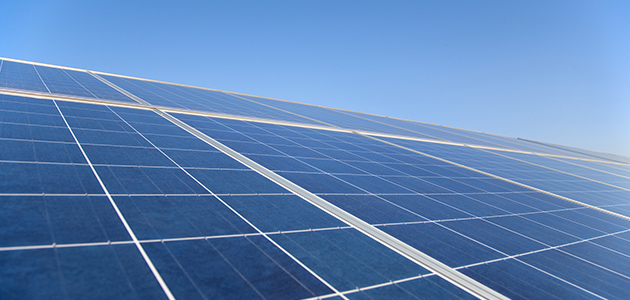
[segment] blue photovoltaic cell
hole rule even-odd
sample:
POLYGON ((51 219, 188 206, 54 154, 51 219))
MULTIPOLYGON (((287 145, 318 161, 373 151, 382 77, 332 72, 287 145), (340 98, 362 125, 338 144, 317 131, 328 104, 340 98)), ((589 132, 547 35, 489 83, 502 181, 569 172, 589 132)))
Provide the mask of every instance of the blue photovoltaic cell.
POLYGON ((3 60, 0 66, 0 87, 47 93, 48 91, 42 82, 36 70, 33 65, 29 64, 3 60))
POLYGON ((102 196, 10 196, 0 196, 0 225, 0 247, 21 246, 61 244, 104 242, 111 241, 129 241, 130 237, 119 220, 108 199, 102 196))
POLYGON ((614 164, 597 161, 593 161, 575 160, 571 159, 557 158, 560 160, 575 164, 581 165, 586 167, 610 173, 628 178, 630 178, 630 168, 628 165, 614 164))
POLYGON ((291 299, 312 297, 319 295, 328 294, 332 291, 263 238, 256 236, 232 238, 145 244, 148 254, 154 259, 156 266, 161 272, 166 282, 170 284, 173 294, 177 297, 185 299, 211 299, 220 298, 243 299, 291 299))
POLYGON ((603 172, 596 169, 582 167, 579 160, 564 161, 549 157, 517 153, 492 151, 495 153, 507 156, 534 164, 544 166, 548 168, 598 181, 613 185, 630 190, 630 178, 621 176, 607 172, 603 172))
POLYGON ((254 101, 260 103, 297 114, 320 121, 327 124, 342 128, 360 130, 371 132, 383 133, 417 137, 427 139, 439 139, 437 138, 413 131, 384 124, 361 118, 334 110, 323 107, 285 101, 275 100, 260 97, 250 96, 243 96, 254 101))
MULTIPOLYGON (((423 126, 424 127, 458 136, 462 136, 479 141, 483 141, 487 144, 478 144, 481 145, 486 145, 491 147, 495 147, 542 153, 549 153, 561 155, 565 155, 570 154, 566 151, 556 149, 514 138, 494 135, 449 127, 431 124, 421 123, 413 121, 405 120, 405 122, 423 126)), ((459 142, 467 143, 465 139, 459 142)), ((574 153, 573 156, 580 156, 574 153)))
POLYGON ((175 93, 187 96, 187 98, 194 102, 187 105, 186 108, 194 110, 199 110, 226 114, 260 118, 292 122, 320 125, 322 123, 305 118, 269 107, 252 102, 241 96, 223 92, 204 89, 164 84, 156 83, 151 84, 175 93))
POLYGON ((593 159, 605 161, 605 162, 624 163, 627 167, 627 164, 630 164, 630 157, 612 154, 594 151, 583 149, 560 145, 553 144, 534 141, 529 141, 532 143, 538 144, 542 146, 559 150, 571 154, 568 156, 574 156, 593 159))
POLYGON ((179 108, 186 108, 186 104, 180 104, 181 101, 185 103, 189 101, 185 97, 160 89, 153 87, 150 82, 107 75, 100 75, 100 76, 128 92, 154 105, 161 106, 179 108))
POLYGON ((314 121, 246 100, 246 99, 222 92, 153 82, 107 75, 102 75, 102 77, 140 98, 154 105, 159 106, 232 115, 270 119, 293 122, 316 124, 321 125, 319 122, 314 121))
POLYGON ((272 236, 278 243, 309 266, 334 286, 341 291, 383 283, 429 273, 428 271, 404 258, 391 250, 353 229, 300 233, 294 233, 272 236), (348 269, 354 272, 339 272, 348 269))
POLYGON ((15 161, 28 161, 68 163, 84 163, 85 160, 77 146, 68 142, 49 142, 30 140, 19 140, 7 139, 2 141, 0 148, 0 160, 15 161))
POLYGON ((75 247, 48 249, 0 251, 0 283, 0 294, 7 298, 75 299, 84 298, 121 299, 167 299, 165 295, 138 251, 134 245, 111 245, 105 246, 75 247))
POLYGON ((87 72, 71 70, 66 69, 63 71, 67 74, 79 84, 90 92, 96 98, 108 101, 113 100, 115 101, 128 102, 136 104, 137 102, 99 80, 87 72))
POLYGON ((67 74, 63 69, 40 66, 34 66, 43 81, 50 92, 54 94, 70 95, 83 97, 94 98, 94 95, 87 90, 67 74))
POLYGON ((504 146, 480 139, 470 135, 463 131, 453 133, 439 126, 427 124, 412 122, 381 116, 354 112, 335 110, 340 113, 350 115, 359 118, 371 120, 375 122, 381 123, 404 129, 414 133, 413 135, 408 134, 406 135, 439 140, 448 141, 467 144, 480 145, 494 147, 504 147, 504 146))
POLYGON ((430 276, 390 285, 380 288, 362 290, 360 292, 347 295, 349 299, 436 299, 478 299, 451 284, 445 280, 437 276, 430 276))
POLYGON ((415 132, 437 140, 446 140, 452 142, 498 148, 504 148, 543 153, 548 153, 562 155, 568 155, 586 158, 589 156, 573 152, 573 153, 557 148, 550 147, 522 140, 460 129, 449 127, 407 120, 392 118, 364 113, 335 110, 341 113, 375 121, 415 132))
POLYGON ((544 274, 518 261, 511 260, 507 260, 465 269, 462 270, 463 273, 512 299, 593 299, 597 297, 576 287, 565 283, 561 279, 544 274))
POLYGON ((422 148, 424 152, 442 157, 484 171, 537 188, 589 204, 606 208, 611 211, 628 215, 628 212, 624 206, 617 206, 628 204, 627 200, 630 196, 630 192, 617 188, 614 183, 625 186, 629 183, 627 179, 615 175, 602 173, 598 171, 581 168, 558 162, 551 162, 548 168, 539 165, 552 159, 533 155, 509 153, 501 154, 511 156, 518 157, 521 161, 497 155, 490 152, 467 148, 467 149, 454 148, 454 146, 430 144, 418 142, 400 141, 399 144, 418 149, 422 148), (602 183, 591 180, 588 177, 602 179, 602 183), (525 161, 538 162, 538 166, 525 161), (557 171, 553 169, 554 166, 562 170, 557 171), (572 175, 568 172, 576 172, 576 176, 572 175), (605 185, 609 182, 614 185, 605 185))
POLYGON ((221 196, 222 199, 249 221, 256 225, 259 229, 265 232, 274 232, 296 230, 309 230, 313 228, 333 228, 347 225, 318 209, 314 209, 312 205, 294 195, 243 195, 241 196, 221 196))
POLYGON ((130 224, 139 239, 162 239, 188 237, 202 237, 254 233, 255 230, 222 204, 209 195, 204 197, 186 196, 120 196, 114 197, 120 209, 128 219, 130 224))

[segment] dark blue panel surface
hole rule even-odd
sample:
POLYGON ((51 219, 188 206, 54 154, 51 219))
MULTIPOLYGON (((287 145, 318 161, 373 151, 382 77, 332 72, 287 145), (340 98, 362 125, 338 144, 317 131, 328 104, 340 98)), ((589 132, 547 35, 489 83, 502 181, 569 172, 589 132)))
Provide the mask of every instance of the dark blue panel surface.
POLYGON ((0 193, 27 193, 68 194, 101 194, 103 191, 89 166, 85 165, 45 164, 19 163, 0 162, 0 193))
POLYGON ((1 87, 31 91, 48 93, 48 91, 42 82, 36 70, 33 65, 3 60, 5 61, 0 61, 0 87, 1 87))
POLYGON ((384 198, 391 202, 417 214, 429 220, 443 220, 461 218, 466 218, 470 217, 470 214, 454 205, 445 203, 447 201, 440 201, 436 200, 437 197, 433 196, 429 197, 420 195, 385 195, 384 198))
MULTIPOLYGON (((323 195, 322 197, 329 202, 369 223, 374 224, 407 222, 422 221, 427 219, 396 201, 391 201, 389 199, 397 196, 351 195, 323 195)), ((397 197, 406 197, 404 196, 399 196, 397 197)))
POLYGON ((463 266, 479 262, 496 259, 504 256, 504 255, 464 236, 437 224, 428 223, 426 224, 421 224, 398 226, 384 226, 379 228, 413 247, 452 267, 463 266))
POLYGON ((42 141, 54 141, 67 142, 71 143, 74 142, 72 136, 66 127, 36 126, 19 124, 3 124, 2 130, 0 133, 0 138, 15 139, 37 140, 42 141))
POLYGON ((124 216, 139 239, 165 239, 170 238, 214 236, 252 233, 256 231, 228 208, 212 196, 197 197, 189 196, 171 196, 167 197, 157 196, 140 196, 122 197, 118 196, 114 198, 124 216))
POLYGON ((468 220, 456 222, 445 222, 444 225, 454 230, 501 252, 511 255, 542 249, 545 245, 532 239, 500 227, 487 221, 481 220, 468 220))
POLYGON ((387 194, 404 193, 408 193, 412 192, 411 190, 406 188, 391 181, 375 176, 367 175, 363 176, 351 175, 335 175, 335 177, 354 186, 359 187, 366 192, 377 194, 383 193, 387 194))
POLYGON ((292 102, 280 101, 258 97, 246 96, 248 99, 277 108, 321 121, 325 123, 334 125, 342 128, 374 132, 394 134, 408 136, 413 136, 428 139, 437 139, 430 136, 381 123, 378 123, 371 120, 354 116, 345 112, 329 109, 317 106, 310 105, 292 102))
POLYGON ((19 298, 40 299, 78 299, 82 298, 105 299, 167 299, 165 295, 149 268, 134 245, 113 245, 111 246, 100 246, 31 250, 9 251, 0 251, 0 283, 0 294, 9 299, 19 298))
POLYGON ((543 166, 578 176, 624 188, 630 188, 630 179, 626 177, 621 176, 607 172, 594 168, 581 167, 582 161, 578 160, 561 160, 551 157, 547 157, 535 155, 531 155, 519 153, 515 153, 494 151, 496 153, 534 164, 543 166))
POLYGON ((56 108, 51 100, 43 99, 38 99, 2 94, 0 94, 0 110, 13 111, 34 113, 47 114, 59 114, 56 112, 56 108))
MULTIPOLYGON (((615 274, 601 267, 561 252, 557 250, 551 250, 522 257, 522 260, 535 266, 541 269, 552 273, 574 284, 581 286, 586 287, 591 291, 604 297, 616 299, 627 299, 630 295, 630 291, 624 287, 630 286, 630 279, 626 276, 615 274)), ((626 256, 625 263, 629 260, 626 256)))
POLYGON ((279 172, 277 173, 313 193, 365 193, 365 192, 347 183, 343 182, 332 176, 325 174, 299 173, 279 172))
POLYGON ((251 222, 259 229, 265 232, 311 229, 347 226, 345 224, 300 198, 293 195, 251 195, 247 196, 221 196, 222 199, 245 218, 251 222))
POLYGON ((489 218, 488 220, 494 224, 501 226, 506 229, 510 230, 549 246, 557 246, 578 241, 580 238, 569 233, 550 227, 543 223, 538 223, 525 217, 511 216, 513 217, 505 217, 489 218))
POLYGON ((131 240, 109 201, 106 197, 66 196, 2 196, 0 204, 0 247, 60 244, 101 242, 131 240))
POLYGON ((428 273, 428 271, 417 265, 355 230, 350 229, 346 230, 337 230, 277 235, 273 235, 272 238, 339 290, 347 290, 415 276, 428 273))
POLYGON ((247 100, 242 97, 222 92, 174 85, 120 77, 107 75, 100 75, 105 79, 124 89, 134 95, 156 106, 171 107, 184 109, 222 114, 235 115, 304 123, 317 124, 321 125, 320 123, 247 100))
POLYGON ((440 202, 440 203, 444 205, 448 206, 461 212, 468 214, 468 217, 476 216, 483 217, 489 216, 502 215, 506 214, 506 211, 501 209, 485 203, 476 199, 476 195, 459 195, 456 194, 452 195, 431 195, 428 197, 440 202))
POLYGON ((511 260, 507 260, 460 270, 465 274, 506 296, 512 299, 597 299, 597 297, 558 279, 548 275, 517 261, 511 260))
POLYGON ((563 161, 552 164, 566 171, 560 172, 541 166, 551 159, 544 157, 526 154, 510 153, 501 153, 501 155, 518 156, 519 160, 513 159, 486 151, 481 151, 476 149, 446 145, 442 145, 413 141, 388 139, 389 141, 450 160, 459 163, 540 189, 596 206, 603 206, 623 204, 627 204, 627 197, 619 198, 607 192, 620 191, 619 188, 561 172, 579 170, 580 174, 613 182, 625 186, 628 180, 619 179, 614 175, 603 175, 598 171, 584 171, 584 167, 568 166, 563 161), (540 163, 540 165, 528 163, 524 160, 540 163))
POLYGON ((66 297, 62 280, 60 276, 57 263, 55 250, 51 249, 42 249, 38 250, 10 251, 0 251, 0 283, 0 294, 3 298, 10 299, 50 299, 57 298, 61 299, 66 297))
POLYGON ((630 241, 615 236, 615 245, 605 246, 598 239, 591 243, 580 243, 563 247, 562 250, 566 253, 585 258, 593 264, 616 272, 621 276, 630 277, 630 258, 624 250, 629 248, 630 244, 630 241))
POLYGON ((133 103, 137 103, 137 102, 117 91, 88 73, 79 71, 69 70, 66 69, 65 72, 67 74, 79 84, 90 92, 95 97, 102 100, 109 101, 113 100, 117 101, 133 103))
POLYGON ((66 73, 63 69, 41 66, 34 66, 43 81, 49 89, 51 93, 84 97, 89 98, 94 98, 94 95, 87 90, 66 73))
POLYGON ((437 276, 429 276, 421 278, 388 285, 372 289, 363 289, 357 293, 347 294, 349 299, 436 299, 477 299, 477 298, 453 285, 445 280, 437 276))
POLYGON ((176 297, 188 299, 213 299, 217 298, 244 299, 290 299, 311 297, 320 295, 328 294, 332 291, 262 237, 249 237, 194 241, 189 241, 145 244, 148 254, 154 258, 155 264, 176 297))
POLYGON ((69 163, 84 163, 85 161, 84 157, 75 143, 44 142, 38 141, 14 140, 3 140, 0 143, 0 160, 31 162, 46 162, 69 163))
MULTIPOLYGON (((59 114, 55 107, 52 107, 40 105, 29 105, 31 106, 19 107, 7 107, 0 111, 0 120, 4 123, 10 124, 33 125, 56 127, 65 127, 65 124, 59 114), (38 110, 38 112, 31 112, 29 111, 34 109, 38 110)), ((9 102, 0 102, 6 104, 9 102)))
POLYGON ((121 165, 128 165, 133 166, 137 165, 146 166, 151 166, 174 167, 173 163, 155 148, 145 147, 133 147, 115 146, 93 145, 83 145, 83 149, 88 155, 92 164, 121 165))
POLYGON ((263 193, 286 193, 285 189, 267 179, 261 175, 251 170, 220 170, 198 169, 189 169, 188 172, 214 193, 217 194, 240 194, 263 193))
POLYGON ((175 167, 169 168, 139 167, 95 166, 96 170, 111 194, 204 194, 208 193, 207 191, 182 170, 175 167))
MULTIPOLYGON (((51 298, 78 298, 95 293, 108 298, 159 298, 164 296, 104 192, 55 106, 56 102, 120 210, 177 297, 184 298, 301 298, 331 296, 333 291, 304 268, 308 267, 352 299, 463 298, 470 296, 436 276, 416 278, 429 272, 205 143, 150 110, 33 99, 0 95, 0 258, 0 297, 22 293, 27 296, 51 298), (38 295, 32 280, 44 281, 46 292, 38 295), (256 228, 304 263, 300 265, 256 228), (15 276, 19 270, 33 279, 15 276)), ((415 150, 419 153, 356 134, 254 122, 177 114, 185 122, 298 185, 406 243, 513 298, 578 298, 599 295, 609 298, 628 298, 624 287, 629 284, 630 221, 421 154, 425 153, 625 215, 630 215, 629 168, 624 165, 551 158, 529 154, 482 150, 469 147, 393 139, 386 140, 415 150)), ((153 104, 202 111, 322 125, 297 114, 347 128, 552 153, 567 153, 571 151, 456 129, 230 93, 106 75, 110 80, 153 104)), ((0 88, 8 77, 10 88, 47 92, 41 80, 48 83, 52 92, 106 100, 134 102, 88 73, 4 61, 0 74, 0 88)))
POLYGON ((398 286, 420 299, 445 299, 449 298, 458 299, 474 299, 475 297, 460 289, 443 279, 437 276, 428 276, 420 279, 398 283, 397 284, 398 286))

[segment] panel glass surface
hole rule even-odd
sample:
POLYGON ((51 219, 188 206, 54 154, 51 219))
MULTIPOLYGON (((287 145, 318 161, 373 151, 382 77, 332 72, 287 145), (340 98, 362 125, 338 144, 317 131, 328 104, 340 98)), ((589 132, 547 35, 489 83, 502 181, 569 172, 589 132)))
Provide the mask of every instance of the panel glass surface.
MULTIPOLYGON (((0 95, 0 298, 166 298, 165 288, 181 299, 213 299, 217 298, 266 299, 324 298, 329 299, 471 299, 471 295, 294 194, 151 111, 0 95)), ((359 135, 311 128, 179 114, 175 116, 214 139, 343 210, 510 298, 567 299, 597 298, 630 299, 630 239, 630 221, 604 211, 630 216, 630 169, 623 158, 580 149, 529 142, 458 129, 251 96, 115 76, 103 75, 107 80, 154 105, 185 110, 341 128, 551 154, 555 157, 359 135), (605 211, 594 210, 578 202, 595 206, 605 211)), ((0 60, 0 88, 137 103, 87 72, 0 60)))
MULTIPOLYGON (((230 158, 150 111, 65 102, 57 102, 60 110, 119 211, 157 269, 177 298, 197 298, 233 297, 286 299, 303 298, 335 294, 333 287, 342 292, 353 293, 357 286, 373 286, 429 274, 425 269, 360 233, 230 158)), ((38 251, 44 256, 46 249, 85 247, 107 249, 108 245, 133 245, 109 198, 102 192, 75 191, 63 193, 53 189, 53 195, 32 195, 41 191, 24 188, 26 194, 16 199, 15 195, 24 179, 5 184, 2 231, 7 243, 0 246, 0 252, 38 251), (32 227, 9 225, 30 220, 32 227)), ((51 116, 57 109, 53 102, 36 100, 41 115, 47 107, 51 116)), ((89 275, 78 283, 77 293, 82 293, 94 283, 89 275)), ((13 159, 35 159, 35 150, 22 156, 10 151, 2 151, 13 159)), ((68 188, 69 184, 55 181, 42 189, 68 188)), ((41 164, 77 166, 78 162, 69 162, 41 164)), ((119 280, 107 283, 115 286, 128 279, 121 274, 119 280)), ((23 287, 33 283, 29 279, 15 284, 23 287)), ((76 156, 65 155, 68 162, 82 157, 76 156)), ((15 135, 11 135, 12 142, 23 142, 15 135)), ((14 123, 30 126, 27 119, 14 123)), ((10 177, 16 172, 2 172, 3 176, 10 177)), ((48 177, 55 178, 54 172, 69 173, 53 170, 48 177)), ((71 146, 72 135, 64 142, 71 146)), ((96 178, 89 174, 78 178, 96 178)), ((12 100, 30 102, 26 98, 12 100)), ((71 267, 81 269, 85 264, 71 267)), ((81 163, 90 170, 84 159, 81 163)))
MULTIPOLYGON (((628 216, 628 199, 630 199, 630 192, 616 186, 592 180, 587 177, 558 171, 550 167, 532 164, 526 161, 514 159, 503 154, 498 155, 491 151, 445 145, 432 144, 409 141, 398 141, 399 144, 450 160, 458 163, 536 188, 601 208, 628 216)), ((597 171, 589 172, 589 176, 600 178, 605 175, 608 180, 625 185, 626 180, 610 174, 603 174, 599 175, 597 171)), ((510 156, 517 156, 530 160, 548 160, 548 158, 532 155, 511 153, 510 156)), ((565 167, 561 164, 562 168, 569 170, 570 165, 565 167)))
POLYGON ((605 160, 618 163, 630 164, 630 157, 619 155, 588 150, 561 145, 539 142, 533 142, 547 147, 548 147, 565 151, 570 153, 582 155, 584 157, 588 158, 601 160, 605 160))
POLYGON ((492 147, 499 147, 504 148, 506 145, 495 143, 486 139, 480 139, 462 130, 448 130, 444 127, 421 123, 412 122, 393 118, 356 112, 337 110, 331 109, 340 113, 354 116, 358 118, 366 119, 404 129, 425 135, 431 139, 449 141, 453 142, 492 147))
POLYGON ((592 163, 586 161, 583 163, 579 160, 562 160, 551 157, 547 157, 527 154, 496 151, 491 152, 510 157, 515 159, 562 172, 572 175, 611 185, 625 189, 630 191, 630 178, 613 172, 608 172, 604 170, 607 167, 601 166, 594 167, 592 163))
POLYGON ((94 95, 87 90, 66 73, 63 69, 41 66, 33 66, 50 92, 54 94, 70 95, 83 97, 94 98, 94 95))
POLYGON ((307 117, 311 118, 336 127, 347 129, 351 129, 384 134, 390 134, 415 137, 424 139, 441 140, 441 138, 402 128, 393 126, 383 123, 375 122, 369 119, 361 118, 335 110, 322 107, 293 102, 274 100, 261 97, 247 96, 243 96, 248 99, 260 103, 307 117))
POLYGON ((108 101, 116 101, 132 103, 136 104, 137 102, 99 80, 90 74, 86 72, 71 70, 64 69, 63 71, 75 81, 84 88, 88 90, 93 97, 103 100, 108 101))
POLYGON ((0 63, 0 87, 30 91, 48 93, 48 91, 42 82, 35 68, 32 64, 21 63, 3 60, 0 63))
POLYGON ((158 106, 221 114, 251 117, 289 122, 295 122, 321 125, 321 123, 249 101, 242 97, 234 96, 230 94, 217 91, 160 83, 106 75, 101 75, 102 77, 140 98, 154 105, 158 106))
POLYGON ((0 251, 0 295, 5 299, 82 299, 86 298, 103 299, 167 299, 135 246, 128 244, 119 244, 115 245, 95 245, 87 247, 61 247, 53 248, 0 251))
MULTIPOLYGON (((522 296, 521 285, 551 284, 563 294, 586 299, 594 294, 620 297, 618 291, 601 288, 595 283, 567 277, 563 270, 544 265, 547 253, 554 252, 586 263, 575 267, 576 274, 587 274, 594 268, 620 283, 628 283, 627 274, 613 271, 612 262, 598 259, 604 253, 617 253, 616 247, 627 247, 630 240, 617 237, 629 231, 630 222, 551 196, 403 149, 357 135, 265 124, 178 115, 185 121, 270 169, 330 202, 454 268, 461 270, 503 269, 506 261, 512 261, 528 273, 528 278, 511 278, 519 282, 508 288, 508 294, 522 296), (266 157, 294 159, 311 168, 306 170, 286 170, 280 160, 266 157), (589 245, 603 251, 600 255, 593 251, 573 250, 578 245, 589 245), (614 247, 602 246, 597 240, 614 236, 614 247), (227 130, 240 133, 242 137, 233 139, 222 133, 227 130)), ((470 271, 471 276, 483 282, 501 283, 500 272, 470 271)), ((435 144, 413 142, 414 146, 438 155, 435 144)), ((466 154, 469 148, 449 146, 452 152, 466 154)), ((630 255, 618 258, 625 263, 630 262, 630 255)), ((540 298, 547 292, 539 292, 540 298)))

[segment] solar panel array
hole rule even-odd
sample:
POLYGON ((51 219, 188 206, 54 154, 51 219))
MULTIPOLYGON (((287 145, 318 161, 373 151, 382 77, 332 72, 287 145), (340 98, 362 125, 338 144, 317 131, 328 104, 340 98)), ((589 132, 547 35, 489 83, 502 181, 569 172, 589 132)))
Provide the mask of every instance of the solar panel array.
POLYGON ((628 299, 630 282, 630 158, 400 119, 222 91, 8 59, 0 59, 0 299, 28 298, 245 299, 506 299, 580 299, 585 298, 628 299))

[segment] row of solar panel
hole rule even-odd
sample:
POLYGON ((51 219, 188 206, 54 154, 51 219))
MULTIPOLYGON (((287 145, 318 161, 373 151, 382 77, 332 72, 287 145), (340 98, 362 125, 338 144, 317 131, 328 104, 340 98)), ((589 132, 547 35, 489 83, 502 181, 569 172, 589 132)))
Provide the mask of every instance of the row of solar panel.
MULTIPOLYGON (((629 284, 630 274, 627 269, 630 257, 627 253, 630 221, 619 218, 488 176, 453 166, 432 158, 359 135, 240 121, 205 118, 180 114, 178 118, 299 185, 428 254, 511 297, 519 298, 588 297, 595 295, 613 298, 628 297, 627 291, 618 287, 629 284), (305 169, 295 171, 295 165, 304 165, 305 169), (228 134, 222 133, 225 129, 233 131, 228 134)), ((507 163, 502 157, 472 148, 390 139, 413 149, 449 159, 460 156, 467 157, 458 163, 465 164, 472 160, 472 166, 477 167, 479 163, 496 161, 499 168, 483 169, 491 173, 508 166, 507 171, 539 172, 531 177, 541 182, 577 180, 576 184, 565 188, 572 191, 577 186, 585 185, 579 192, 592 194, 605 190, 610 193, 601 196, 615 203, 615 208, 627 207, 628 191, 512 159, 507 163), (518 168, 509 168, 510 164, 518 164, 518 168)), ((627 179, 597 170, 580 167, 581 175, 627 183, 627 179)), ((567 170, 577 165, 558 161, 554 168, 567 170)), ((521 154, 520 158, 534 161, 547 158, 521 154)), ((590 201, 587 196, 578 200, 590 201)))
MULTIPOLYGON (((180 119, 323 198, 472 277, 512 297, 553 297, 545 291, 566 296, 587 296, 593 294, 622 299, 627 293, 616 287, 628 284, 628 225, 626 221, 401 148, 358 135, 259 123, 178 115, 180 119), (520 277, 513 276, 513 269, 523 273, 520 277)), ((223 284, 233 281, 252 287, 251 293, 279 293, 288 297, 310 295, 305 290, 288 292, 265 280, 252 288, 254 278, 239 273, 257 267, 269 270, 283 269, 313 296, 332 292, 293 263, 278 264, 284 254, 270 243, 269 237, 339 290, 348 290, 429 273, 292 195, 151 112, 92 105, 58 102, 61 111, 107 188, 152 257, 168 283, 178 283, 176 294, 191 297, 244 289, 240 284, 225 290, 199 283, 213 280, 213 272, 201 272, 196 266, 222 264, 238 277, 216 282, 223 284), (234 266, 235 261, 216 244, 231 241, 250 245, 263 253, 250 250, 245 256, 269 257, 277 264, 263 268, 251 260, 247 266, 234 266), (214 237, 207 240, 150 243, 150 239, 175 239, 192 237, 214 237), (200 260, 192 252, 217 259, 200 260), (217 199, 195 180, 219 195, 217 199), (252 225, 264 232, 282 232, 262 235, 252 225), (366 244, 376 250, 365 252, 366 244)), ((129 243, 129 239, 86 163, 52 101, 3 96, 2 162, 4 171, 1 189, 6 207, 3 227, 5 266, 3 283, 13 271, 31 268, 41 260, 22 260, 17 267, 15 259, 29 257, 35 251, 72 253, 81 247, 9 251, 7 247, 116 241, 129 243)), ((515 182, 537 177, 565 184, 574 177, 475 149, 391 139, 395 143, 504 176, 516 173, 515 182), (496 165, 487 165, 502 158, 496 165)), ((433 276, 366 291, 367 296, 410 292, 418 286, 439 283, 431 292, 458 290, 433 276)), ((588 168, 573 168, 571 172, 601 180, 613 175, 596 169, 624 171, 624 166, 576 161, 554 165, 558 170, 586 163, 588 168)), ((46 261, 45 268, 64 274, 77 266, 62 255, 46 261)), ((110 249, 134 249, 127 244, 115 246, 95 246, 85 248, 114 253, 116 257, 141 259, 132 251, 124 255, 110 249)), ((592 186, 581 193, 617 194, 620 199, 628 199, 621 188, 592 186)), ((27 287, 23 281, 5 288, 4 295, 27 287)), ((109 273, 140 272, 119 261, 124 268, 109 273)), ((138 288, 148 283, 130 283, 137 295, 145 296, 138 288)), ((54 277, 61 287, 71 288, 63 277, 54 277)), ((526 155, 518 159, 535 160, 540 156, 526 155)), ((625 207, 622 202, 601 207, 625 207)), ((84 292, 85 287, 71 291, 84 292)))
POLYGON ((2 102, 21 104, 2 106, 22 109, 2 110, 2 117, 19 111, 28 118, 2 120, 2 151, 3 177, 0 181, 0 283, 0 294, 7 297, 78 298, 88 295, 106 298, 161 298, 164 294, 132 241, 105 192, 100 186, 73 138, 73 133, 123 216, 175 296, 183 298, 300 298, 335 294, 331 287, 341 291, 351 291, 349 298, 377 297, 381 292, 396 297, 452 297, 471 298, 468 294, 337 220, 178 128, 152 112, 9 96, 2 96, 2 102), (33 124, 41 114, 53 121, 49 124, 33 124), (353 289, 381 284, 385 287, 358 292, 353 289), (34 149, 26 155, 18 153, 30 146, 34 149), (7 127, 23 126, 22 130, 3 130, 7 127), (52 134, 32 134, 43 130, 52 134), (45 281, 46 287, 33 288, 45 281), (405 280, 393 285, 392 280, 405 280), (230 195, 214 195, 211 191, 230 195), (61 148, 66 155, 57 155, 61 148))
MULTIPOLYGON (((109 75, 96 75, 156 106, 274 120, 336 127, 380 133, 484 146, 586 158, 612 159, 628 163, 630 159, 617 156, 607 156, 597 153, 587 153, 559 147, 551 147, 516 139, 434 125, 379 116, 270 99, 155 82, 109 75)), ((0 63, 0 87, 107 100, 135 103, 133 100, 86 72, 21 63, 3 59, 0 63)))

